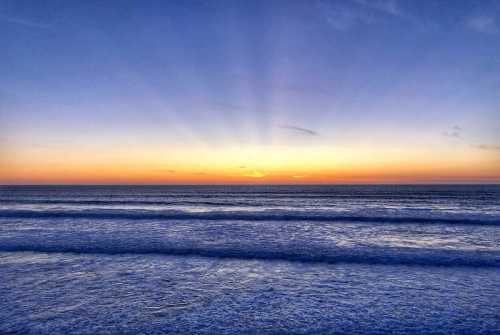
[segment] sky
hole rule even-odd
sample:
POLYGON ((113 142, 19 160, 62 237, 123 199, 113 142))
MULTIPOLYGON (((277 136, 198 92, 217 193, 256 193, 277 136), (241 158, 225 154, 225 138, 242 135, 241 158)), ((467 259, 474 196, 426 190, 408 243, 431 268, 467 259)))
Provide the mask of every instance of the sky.
POLYGON ((500 183, 500 1, 442 1, 432 0, 256 1, 148 1, 51 1, 0 0, 0 184, 300 184, 371 183, 500 183))

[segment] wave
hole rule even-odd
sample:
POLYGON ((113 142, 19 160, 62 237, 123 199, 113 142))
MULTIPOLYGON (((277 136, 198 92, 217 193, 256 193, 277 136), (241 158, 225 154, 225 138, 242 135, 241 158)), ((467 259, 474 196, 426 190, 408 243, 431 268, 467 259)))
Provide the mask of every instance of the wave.
MULTIPOLYGON (((318 192, 310 193, 270 192, 265 193, 259 192, 221 192, 205 193, 193 192, 191 193, 176 193, 154 194, 140 194, 140 198, 147 199, 156 199, 163 202, 165 199, 178 198, 215 199, 222 199, 230 201, 235 198, 239 198, 247 200, 264 199, 336 199, 389 200, 394 200, 398 201, 402 199, 407 200, 460 200, 464 198, 478 200, 494 200, 498 199, 498 194, 485 192, 479 193, 471 193, 463 194, 459 193, 447 194, 438 194, 430 192, 423 193, 396 193, 392 192, 382 193, 322 193, 318 192)), ((100 193, 98 194, 79 194, 73 198, 73 196, 63 200, 76 201, 80 201, 80 199, 91 199, 99 201, 98 198, 117 199, 115 200, 124 199, 129 200, 137 196, 132 193, 116 194, 108 194, 100 193)), ((41 198, 34 198, 31 196, 1 196, 0 201, 14 202, 23 201, 50 201, 59 199, 50 199, 45 195, 41 198)))
POLYGON ((137 220, 222 220, 245 221, 294 221, 351 222, 384 223, 403 223, 436 224, 479 225, 500 225, 500 219, 496 216, 459 216, 440 212, 440 216, 429 213, 419 216, 413 216, 395 215, 389 212, 377 215, 349 213, 345 214, 337 212, 305 211, 277 210, 251 211, 223 211, 189 212, 176 210, 166 211, 118 210, 99 209, 101 210, 53 210, 47 211, 25 210, 0 210, 0 218, 29 219, 55 219, 59 218, 80 219, 114 219, 137 220))
POLYGON ((148 205, 159 206, 182 205, 213 206, 225 206, 229 207, 246 206, 263 206, 267 205, 263 203, 256 203, 253 201, 236 201, 228 199, 225 201, 199 201, 177 200, 165 201, 131 200, 71 200, 37 199, 7 199, 5 200, 0 200, 3 203, 16 204, 50 205, 80 205, 111 206, 123 205, 128 206, 137 206, 148 205))
POLYGON ((499 253, 489 252, 421 249, 399 248, 372 248, 358 249, 342 248, 298 249, 292 248, 280 250, 261 248, 253 248, 215 247, 211 248, 201 247, 189 247, 161 245, 157 246, 146 243, 132 243, 128 244, 112 243, 85 245, 73 243, 38 244, 22 241, 8 241, 0 244, 0 252, 33 252, 120 255, 124 254, 151 255, 184 256, 193 256, 223 259, 280 261, 308 263, 324 263, 328 264, 347 263, 375 265, 437 266, 442 267, 500 267, 500 257, 499 253))

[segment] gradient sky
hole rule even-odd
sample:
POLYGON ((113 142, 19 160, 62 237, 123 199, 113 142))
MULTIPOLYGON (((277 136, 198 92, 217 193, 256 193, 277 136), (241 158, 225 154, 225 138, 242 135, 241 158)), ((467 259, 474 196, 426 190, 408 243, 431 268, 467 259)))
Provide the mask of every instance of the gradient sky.
POLYGON ((0 184, 65 183, 394 183, 500 182, 500 1, 393 1, 389 0, 315 1, 15 1, 0 0, 0 184))

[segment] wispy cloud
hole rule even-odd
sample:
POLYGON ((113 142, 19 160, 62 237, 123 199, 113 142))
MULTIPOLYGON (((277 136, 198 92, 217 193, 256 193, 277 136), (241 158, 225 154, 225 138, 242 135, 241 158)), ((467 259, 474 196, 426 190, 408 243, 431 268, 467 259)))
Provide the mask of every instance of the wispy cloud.
POLYGON ((460 126, 455 125, 449 129, 443 132, 443 135, 447 137, 458 138, 462 138, 463 130, 460 126))
POLYGON ((153 170, 156 172, 161 173, 165 173, 172 174, 177 172, 175 170, 157 169, 159 170, 153 170))
POLYGON ((290 130, 295 132, 300 133, 304 135, 315 136, 319 136, 319 133, 313 130, 301 127, 289 125, 282 125, 284 126, 279 126, 280 128, 290 130))
POLYGON ((500 32, 499 27, 494 17, 486 15, 481 15, 477 16, 473 16, 468 18, 465 22, 466 27, 476 32, 490 34, 495 34, 500 32))
POLYGON ((359 24, 365 24, 370 23, 374 20, 364 12, 350 6, 346 3, 337 3, 333 4, 324 2, 320 2, 318 6, 321 13, 324 17, 329 25, 336 30, 341 31, 346 31, 359 24))
POLYGON ((0 21, 1 21, 12 24, 20 25, 28 27, 35 28, 47 29, 51 26, 50 25, 43 23, 38 22, 24 18, 13 16, 9 16, 1 14, 0 15, 0 21))
POLYGON ((328 90, 322 87, 320 87, 316 85, 307 85, 296 83, 285 83, 283 84, 279 84, 275 85, 277 89, 278 89, 292 93, 296 94, 319 95, 324 95, 322 96, 328 95, 328 90))
POLYGON ((500 145, 484 144, 479 144, 481 145, 477 145, 477 148, 482 150, 499 151, 500 151, 500 145))
POLYGON ((368 7, 389 15, 398 16, 402 15, 402 11, 397 1, 393 0, 355 0, 355 2, 368 7))
POLYGON ((239 105, 230 102, 218 101, 214 103, 214 107, 217 109, 219 109, 227 111, 234 111, 243 109, 243 107, 239 105))
POLYGON ((330 2, 323 1, 318 3, 318 7, 324 17, 329 25, 336 30, 341 31, 346 31, 358 25, 375 23, 380 22, 386 17, 404 17, 405 15, 396 0, 350 0, 352 1, 330 2))

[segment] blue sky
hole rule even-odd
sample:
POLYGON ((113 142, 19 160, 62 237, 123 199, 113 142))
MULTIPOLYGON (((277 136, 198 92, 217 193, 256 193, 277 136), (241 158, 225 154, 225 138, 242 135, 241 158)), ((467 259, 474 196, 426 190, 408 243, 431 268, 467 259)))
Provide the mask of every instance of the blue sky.
POLYGON ((3 51, 0 56, 0 147, 9 166, 16 152, 27 156, 42 147, 47 157, 81 152, 87 154, 94 146, 113 151, 117 146, 210 148, 279 146, 320 148, 371 148, 374 152, 399 147, 418 152, 432 146, 454 155, 488 155, 488 165, 500 154, 500 1, 367 1, 363 0, 341 1, 0 1, 0 36, 3 51))

